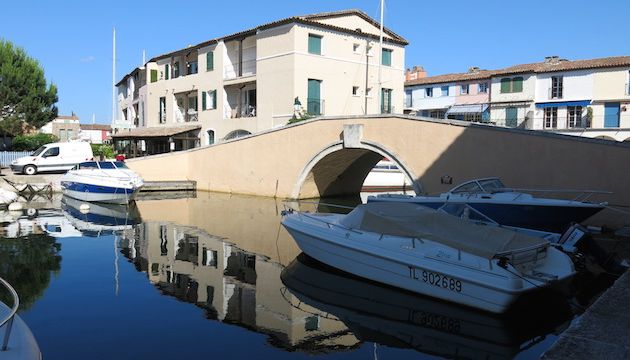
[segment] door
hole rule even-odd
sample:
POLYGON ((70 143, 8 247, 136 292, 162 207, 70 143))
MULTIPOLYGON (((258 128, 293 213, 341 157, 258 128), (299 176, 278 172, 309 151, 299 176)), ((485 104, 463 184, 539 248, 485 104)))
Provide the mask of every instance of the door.
POLYGON ((61 156, 60 155, 60 148, 56 145, 45 150, 41 155, 36 164, 39 171, 51 171, 63 169, 61 156))
POLYGON ((613 103, 605 103, 604 126, 604 127, 609 128, 619 127, 620 123, 620 103, 617 102, 613 103))
POLYGON ((515 127, 517 126, 518 110, 516 107, 510 107, 506 108, 506 126, 511 127, 515 127))
POLYGON ((313 115, 322 115, 322 102, 320 96, 321 84, 321 80, 309 79, 308 80, 307 108, 307 113, 313 115))

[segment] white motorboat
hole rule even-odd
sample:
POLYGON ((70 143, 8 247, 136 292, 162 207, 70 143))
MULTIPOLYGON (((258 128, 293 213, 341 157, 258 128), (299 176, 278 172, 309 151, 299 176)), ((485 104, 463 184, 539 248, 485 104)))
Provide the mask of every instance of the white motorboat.
POLYGON ((142 179, 139 175, 128 168, 123 162, 117 161, 92 161, 78 164, 64 175, 61 180, 61 184, 64 194, 68 196, 79 200, 91 202, 99 202, 121 204, 125 204, 135 199, 140 189, 144 184, 142 179))
POLYGON ((368 202, 381 201, 411 202, 437 209, 445 204, 466 204, 503 225, 547 231, 559 233, 564 231, 574 222, 580 223, 605 208, 606 203, 594 203, 585 201, 593 194, 608 193, 599 191, 581 190, 526 190, 536 192, 540 191, 549 192, 579 192, 578 196, 574 200, 555 199, 535 197, 528 193, 516 191, 525 189, 509 189, 497 178, 485 178, 472 180, 459 185, 449 191, 438 196, 416 196, 396 194, 386 194, 368 197, 368 202))
POLYGON ((368 174, 361 189, 362 193, 363 192, 402 191, 412 189, 411 183, 406 176, 398 167, 395 163, 390 160, 384 159, 377 163, 374 167, 368 174))
POLYGON ((404 202, 374 202, 360 205, 347 215, 307 213, 284 211, 282 223, 296 241, 302 251, 320 262, 364 278, 423 294, 496 313, 504 312, 521 295, 541 288, 554 287, 563 288, 576 272, 570 258, 543 238, 530 236, 500 227, 476 224, 414 203, 404 202))
POLYGON ((19 306, 19 298, 17 293, 9 283, 0 277, 0 285, 10 292, 13 299, 13 307, 11 308, 0 301, 0 358, 4 360, 41 360, 42 356, 37 342, 28 326, 16 313, 19 306))

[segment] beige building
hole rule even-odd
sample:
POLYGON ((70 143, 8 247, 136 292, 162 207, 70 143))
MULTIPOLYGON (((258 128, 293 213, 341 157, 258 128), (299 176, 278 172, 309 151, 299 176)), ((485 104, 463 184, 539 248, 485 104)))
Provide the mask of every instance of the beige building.
POLYGON ((80 130, 80 122, 79 117, 73 113, 69 116, 59 116, 52 121, 43 126, 39 131, 42 133, 51 134, 57 136, 61 142, 69 141, 78 137, 80 130))
POLYGON ((404 55, 406 40, 388 29, 384 28, 382 48, 380 44, 380 24, 359 10, 341 11, 286 18, 152 58, 141 68, 135 69, 117 84, 120 126, 137 129, 119 132, 112 137, 132 155, 153 154, 202 146, 285 125, 294 117, 356 115, 386 113, 403 113, 404 55))

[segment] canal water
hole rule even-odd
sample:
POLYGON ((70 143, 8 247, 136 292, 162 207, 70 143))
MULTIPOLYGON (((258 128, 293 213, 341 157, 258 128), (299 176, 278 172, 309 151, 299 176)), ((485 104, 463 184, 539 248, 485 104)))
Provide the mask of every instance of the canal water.
MULTIPOLYGON (((129 208, 93 205, 89 214, 79 212, 79 202, 63 198, 59 205, 2 214, 0 246, 0 276, 12 283, 21 297, 21 315, 35 335, 45 359, 307 359, 374 359, 481 358, 487 359, 538 358, 575 319, 576 307, 547 297, 529 300, 520 308, 504 316, 492 315, 372 283, 327 267, 303 255, 280 223, 284 202, 274 199, 199 192, 192 198, 144 200, 129 208)), ((331 211, 332 207, 301 202, 301 210, 331 211)), ((339 202, 350 205, 361 200, 350 199, 339 202)))

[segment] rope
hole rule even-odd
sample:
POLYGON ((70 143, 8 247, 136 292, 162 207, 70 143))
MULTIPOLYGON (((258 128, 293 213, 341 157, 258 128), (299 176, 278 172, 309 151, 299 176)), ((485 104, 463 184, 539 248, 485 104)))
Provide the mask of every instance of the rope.
POLYGON ((517 273, 511 271, 507 268, 507 264, 504 266, 498 265, 507 271, 508 272, 526 281, 537 288, 544 288, 542 287, 537 285, 526 278, 517 273))
POLYGON ((624 214, 630 216, 630 211, 627 211, 615 208, 609 205, 604 205, 605 208, 610 210, 624 214))

